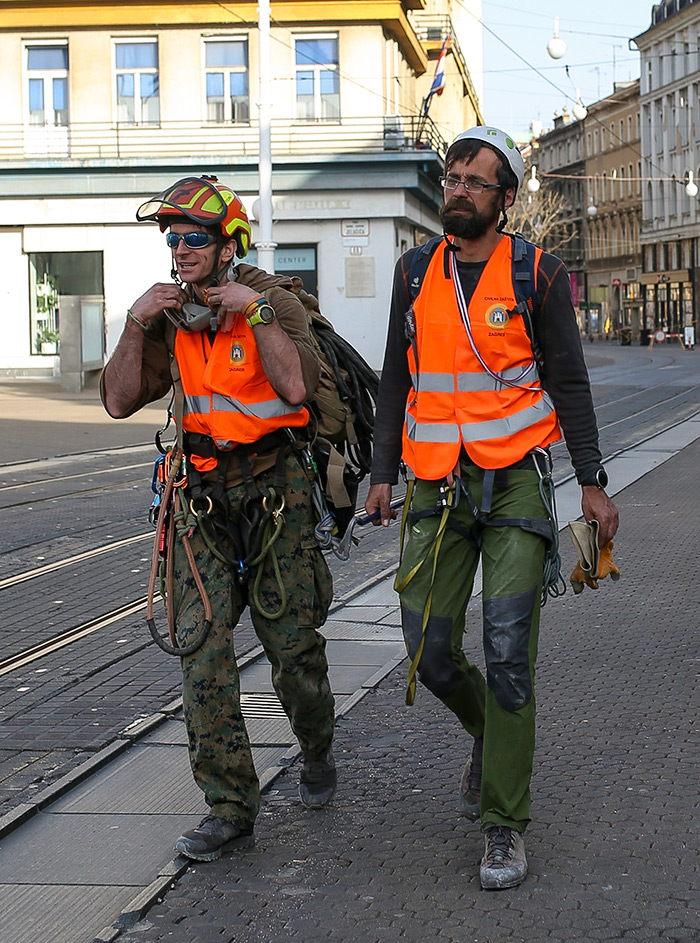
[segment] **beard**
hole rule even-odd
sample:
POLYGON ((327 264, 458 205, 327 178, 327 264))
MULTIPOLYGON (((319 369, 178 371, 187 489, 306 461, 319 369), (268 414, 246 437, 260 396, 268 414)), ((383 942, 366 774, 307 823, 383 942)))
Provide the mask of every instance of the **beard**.
POLYGON ((471 200, 460 197, 453 197, 440 209, 440 219, 445 233, 454 237, 472 240, 481 237, 496 228, 500 215, 499 194, 490 206, 479 212, 471 200))

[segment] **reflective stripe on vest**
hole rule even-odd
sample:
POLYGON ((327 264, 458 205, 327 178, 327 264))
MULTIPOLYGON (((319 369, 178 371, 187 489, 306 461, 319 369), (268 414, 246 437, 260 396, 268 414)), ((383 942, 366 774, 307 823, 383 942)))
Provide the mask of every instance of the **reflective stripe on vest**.
POLYGON ((197 396, 185 395, 185 401, 184 414, 196 413, 205 415, 217 412, 237 412, 260 419, 264 419, 295 414, 299 408, 289 406, 278 398, 247 405, 237 399, 219 394, 213 394, 209 396, 197 396))
MULTIPOLYGON (((502 389, 503 385, 486 373, 459 373, 456 378, 457 390, 461 392, 468 392, 498 390, 502 389)), ((420 373, 420 391, 425 392, 439 392, 452 393, 455 388, 455 376, 451 373, 420 373)), ((522 367, 512 368, 501 372, 500 376, 505 380, 516 381, 522 384, 538 383, 539 377, 536 364, 534 360, 527 366, 525 374, 522 367)), ((417 378, 413 375, 414 390, 417 384, 417 378)))
MULTIPOLYGON (((469 305, 469 318, 475 345, 495 378, 483 368, 470 345, 460 314, 452 281, 445 277, 443 256, 448 247, 440 246, 435 252, 426 271, 420 293, 413 304, 416 326, 417 365, 412 345, 407 354, 413 385, 407 400, 403 458, 417 477, 436 481, 450 472, 456 465, 462 445, 474 463, 486 468, 505 467, 520 460, 533 448, 546 445, 560 437, 556 413, 550 398, 541 388, 531 346, 521 315, 509 315, 517 302, 512 282, 511 238, 503 237, 485 266, 469 305), (507 386, 501 379, 518 385, 507 386)), ((536 265, 542 252, 537 250, 536 265)))

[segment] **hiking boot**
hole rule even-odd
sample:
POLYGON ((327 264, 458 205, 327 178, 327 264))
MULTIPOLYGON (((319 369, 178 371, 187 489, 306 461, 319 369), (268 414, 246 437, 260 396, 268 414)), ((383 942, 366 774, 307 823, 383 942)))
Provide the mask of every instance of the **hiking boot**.
POLYGON ((527 875, 527 862, 523 837, 515 829, 505 826, 493 826, 485 830, 485 853, 480 866, 480 875, 481 887, 486 890, 511 888, 520 885, 527 875))
POLYGON ((302 803, 306 808, 313 809, 321 808, 326 805, 335 793, 337 780, 336 769, 332 749, 329 747, 325 754, 319 759, 311 759, 305 756, 300 777, 299 795, 302 803))
POLYGON ((174 845, 174 850, 180 854, 197 861, 210 861, 220 858, 223 852, 252 846, 254 842, 254 836, 252 827, 247 829, 232 823, 225 819, 214 815, 207 815, 198 826, 183 833, 174 845))
POLYGON ((472 821, 477 821, 480 816, 480 796, 482 772, 483 738, 474 739, 471 755, 464 769, 460 785, 460 802, 464 815, 472 821))

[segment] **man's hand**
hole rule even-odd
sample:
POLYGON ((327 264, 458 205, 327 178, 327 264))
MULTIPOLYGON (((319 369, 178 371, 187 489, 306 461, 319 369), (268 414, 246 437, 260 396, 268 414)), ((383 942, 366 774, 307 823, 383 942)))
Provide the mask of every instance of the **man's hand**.
POLYGON ((373 521, 374 526, 380 525, 387 527, 393 519, 397 518, 397 512, 390 507, 392 492, 392 486, 389 484, 382 483, 371 485, 365 503, 365 511, 370 515, 379 509, 380 514, 377 520, 373 521))
POLYGON ((145 292, 130 308, 132 315, 144 325, 154 318, 162 313, 165 308, 172 308, 178 311, 188 299, 184 291, 178 285, 172 283, 157 283, 145 292))
POLYGON ((238 314, 242 312, 251 302, 263 298, 260 292, 234 280, 209 288, 206 292, 206 303, 217 313, 219 330, 230 331, 238 314))
POLYGON ((608 496, 604 491, 595 486, 583 486, 582 491, 582 500, 581 504, 584 520, 589 521, 595 520, 599 522, 598 547, 602 549, 614 537, 619 525, 619 517, 617 509, 608 496))

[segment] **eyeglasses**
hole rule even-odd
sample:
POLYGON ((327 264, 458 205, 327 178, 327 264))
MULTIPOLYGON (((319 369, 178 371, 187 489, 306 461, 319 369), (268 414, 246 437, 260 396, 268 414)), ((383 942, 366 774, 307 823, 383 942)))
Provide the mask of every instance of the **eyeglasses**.
POLYGON ((184 241, 186 247, 190 249, 201 249, 217 241, 216 236, 205 232, 191 232, 183 234, 171 233, 166 234, 166 241, 169 248, 176 249, 179 244, 180 240, 184 241))
POLYGON ((472 193, 480 193, 486 190, 501 188, 499 184, 489 184, 481 182, 471 177, 464 179, 456 175, 449 174, 440 178, 439 181, 444 189, 450 191, 456 190, 461 183, 465 191, 472 193))

